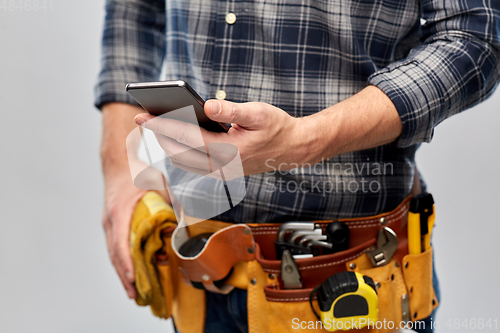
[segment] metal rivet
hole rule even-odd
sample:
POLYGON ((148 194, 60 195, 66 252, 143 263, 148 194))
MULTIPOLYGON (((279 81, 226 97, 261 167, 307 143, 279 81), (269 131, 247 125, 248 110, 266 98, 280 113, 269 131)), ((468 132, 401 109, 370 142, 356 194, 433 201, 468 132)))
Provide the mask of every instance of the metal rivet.
POLYGON ((257 280, 255 279, 251 279, 251 281, 250 281, 252 285, 256 285, 257 284, 257 280))
POLYGON ((402 297, 403 301, 404 300, 408 298, 408 295, 407 294, 403 294, 402 297))
POLYGON ((247 251, 251 254, 255 253, 254 252, 254 248, 248 248, 247 251))
POLYGON ((269 273, 269 279, 273 279, 271 280, 275 279, 275 275, 271 273, 270 275, 269 273))
POLYGON ((395 267, 399 267, 399 266, 398 262, 395 262, 395 267))
POLYGON ((243 232, 245 235, 249 235, 250 231, 249 229, 245 228, 244 227, 243 232))
POLYGON ((375 288, 378 289, 382 286, 381 285, 379 282, 375 282, 375 288))
POLYGON ((404 266, 406 270, 407 267, 408 269, 409 264, 407 261, 404 266))
POLYGON ((356 264, 354 263, 350 263, 349 266, 350 269, 355 269, 356 268, 356 264))
POLYGON ((387 219, 385 217, 381 217, 379 221, 381 225, 385 226, 387 223, 387 219))
POLYGON ((207 281, 211 280, 209 279, 211 278, 207 275, 205 273, 202 277, 202 280, 207 281))
POLYGON ((290 265, 286 265, 284 268, 284 271, 287 273, 291 273, 292 271, 292 267, 290 265))

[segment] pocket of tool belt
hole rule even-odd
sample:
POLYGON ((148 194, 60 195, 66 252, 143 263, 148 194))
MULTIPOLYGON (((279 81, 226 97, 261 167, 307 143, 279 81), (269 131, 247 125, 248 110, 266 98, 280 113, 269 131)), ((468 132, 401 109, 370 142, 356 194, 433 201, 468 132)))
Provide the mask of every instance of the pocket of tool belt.
POLYGON ((173 315, 177 328, 183 332, 201 332, 204 324, 203 320, 193 321, 192 318, 203 318, 205 310, 203 306, 205 301, 205 294, 203 290, 196 289, 182 282, 181 274, 178 268, 179 266, 171 245, 171 237, 175 228, 170 228, 162 231, 162 237, 164 245, 161 251, 156 255, 156 266, 159 274, 159 278, 166 304, 167 310, 166 320, 173 315))
MULTIPOLYGON (((256 312, 256 316, 267 319, 267 326, 260 329, 275 330, 284 332, 307 328, 310 331, 326 332, 318 325, 310 326, 310 322, 316 323, 317 319, 310 308, 309 296, 314 287, 318 286, 330 276, 341 271, 355 271, 372 278, 376 284, 379 302, 379 321, 393 322, 395 326, 399 325, 403 319, 418 320, 428 317, 437 305, 437 301, 432 286, 432 248, 418 255, 405 255, 401 263, 394 258, 386 265, 374 268, 365 252, 374 246, 374 241, 370 241, 342 252, 305 259, 296 259, 303 285, 303 289, 282 289, 280 273, 280 260, 266 260, 257 246, 256 259, 259 269, 255 269, 255 276, 263 280, 264 297, 260 297, 260 305, 252 307, 249 301, 249 316, 252 311, 256 312), (409 318, 403 318, 403 295, 409 296, 409 318)), ((258 292, 258 288, 248 287, 249 300, 255 299, 259 300, 258 295, 251 295, 258 292)), ((369 330, 365 328, 367 332, 388 332, 392 329, 369 330)), ((317 302, 313 299, 313 304, 318 312, 317 302)))
POLYGON ((164 245, 162 249, 156 256, 156 265, 162 290, 163 295, 165 299, 166 307, 167 311, 164 318, 167 319, 171 316, 172 312, 172 306, 174 294, 173 277, 173 272, 172 268, 173 260, 172 261, 173 255, 171 245, 171 235, 173 231, 174 227, 167 229, 162 231, 162 237, 164 245))
MULTIPOLYGON (((366 254, 365 254, 345 265, 349 271, 355 271, 372 278, 376 284, 379 303, 379 321, 385 320, 394 322, 397 326, 402 321, 417 321, 428 317, 438 305, 437 299, 433 288, 432 273, 432 247, 424 252, 417 255, 407 254, 402 258, 402 262, 399 262, 394 258, 387 264, 383 266, 374 268, 366 254), (409 305, 409 313, 403 316, 404 312, 408 311, 409 305), (407 302, 407 306, 403 305, 407 302)), ((379 332, 386 332, 383 329, 379 332)))
POLYGON ((438 305, 438 303, 433 286, 433 267, 432 263, 433 255, 433 249, 431 246, 429 249, 422 253, 414 255, 415 254, 409 254, 403 257, 402 270, 409 297, 411 321, 420 320, 429 316, 438 305))
MULTIPOLYGON (((312 310, 309 302, 309 298, 313 288, 319 285, 332 275, 339 272, 346 271, 346 265, 355 258, 363 255, 366 250, 372 248, 376 242, 372 240, 353 248, 333 254, 323 255, 305 259, 295 259, 301 277, 303 289, 283 289, 280 273, 281 261, 264 259, 258 245, 256 249, 256 261, 249 264, 249 277, 255 279, 255 284, 250 284, 248 288, 249 325, 252 327, 252 318, 260 318, 260 321, 256 323, 253 332, 259 332, 263 331, 292 332, 298 330, 306 330, 310 332, 325 332, 312 310), (252 264, 258 266, 251 269, 252 264)), ((318 313, 320 311, 315 296, 312 303, 318 313)))

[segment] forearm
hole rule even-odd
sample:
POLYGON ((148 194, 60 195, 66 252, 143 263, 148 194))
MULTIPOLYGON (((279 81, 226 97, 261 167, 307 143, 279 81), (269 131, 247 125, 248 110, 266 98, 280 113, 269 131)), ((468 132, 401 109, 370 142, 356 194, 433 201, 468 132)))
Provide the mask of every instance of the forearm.
POLYGON ((133 188, 137 191, 150 190, 155 190, 162 195, 169 204, 171 203, 170 197, 165 187, 166 183, 161 173, 157 170, 151 168, 147 168, 147 164, 139 160, 137 154, 140 143, 140 136, 135 135, 129 136, 134 129, 138 128, 133 118, 140 113, 145 113, 142 108, 127 104, 121 103, 109 103, 102 106, 103 120, 103 127, 101 149, 101 155, 102 167, 106 191, 113 191, 126 185, 127 188, 133 188), (141 170, 140 175, 137 174, 133 175, 137 170, 141 170), (128 154, 134 154, 130 157, 128 154))
POLYGON ((129 171, 126 142, 127 137, 133 129, 137 127, 134 121, 134 117, 138 114, 144 112, 142 108, 124 103, 109 103, 102 106, 103 120, 101 154, 102 168, 104 176, 111 175, 117 172, 129 171))
POLYGON ((402 123, 399 115, 393 103, 381 90, 373 86, 368 86, 359 93, 344 101, 328 108, 318 113, 301 119, 301 130, 303 156, 299 159, 304 163, 312 163, 319 162, 323 158, 329 158, 346 152, 362 150, 393 142, 398 138, 402 130, 402 123))

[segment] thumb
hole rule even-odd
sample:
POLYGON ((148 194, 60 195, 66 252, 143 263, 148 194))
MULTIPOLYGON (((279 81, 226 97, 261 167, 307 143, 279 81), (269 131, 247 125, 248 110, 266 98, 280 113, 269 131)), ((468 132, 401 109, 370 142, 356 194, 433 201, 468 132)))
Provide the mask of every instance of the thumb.
POLYGON ((215 121, 225 123, 237 124, 242 127, 248 129, 256 129, 261 128, 264 122, 262 121, 266 114, 266 110, 262 106, 263 103, 254 102, 246 103, 236 103, 227 101, 215 100, 210 100, 206 102, 204 107, 205 113, 209 118, 215 121))

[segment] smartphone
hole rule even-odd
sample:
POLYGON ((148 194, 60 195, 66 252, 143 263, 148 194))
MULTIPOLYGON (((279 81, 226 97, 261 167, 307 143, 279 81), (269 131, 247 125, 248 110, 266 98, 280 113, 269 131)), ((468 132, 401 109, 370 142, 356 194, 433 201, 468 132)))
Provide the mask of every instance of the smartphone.
MULTIPOLYGON (((176 110, 189 106, 193 106, 199 126, 209 131, 216 132, 226 132, 230 129, 227 124, 213 121, 206 116, 204 110, 204 100, 184 81, 178 80, 176 81, 150 82, 138 83, 130 83, 126 85, 126 90, 146 111, 152 115, 158 116, 176 110)), ((179 115, 172 119, 183 121, 191 122, 192 117, 179 115)))

